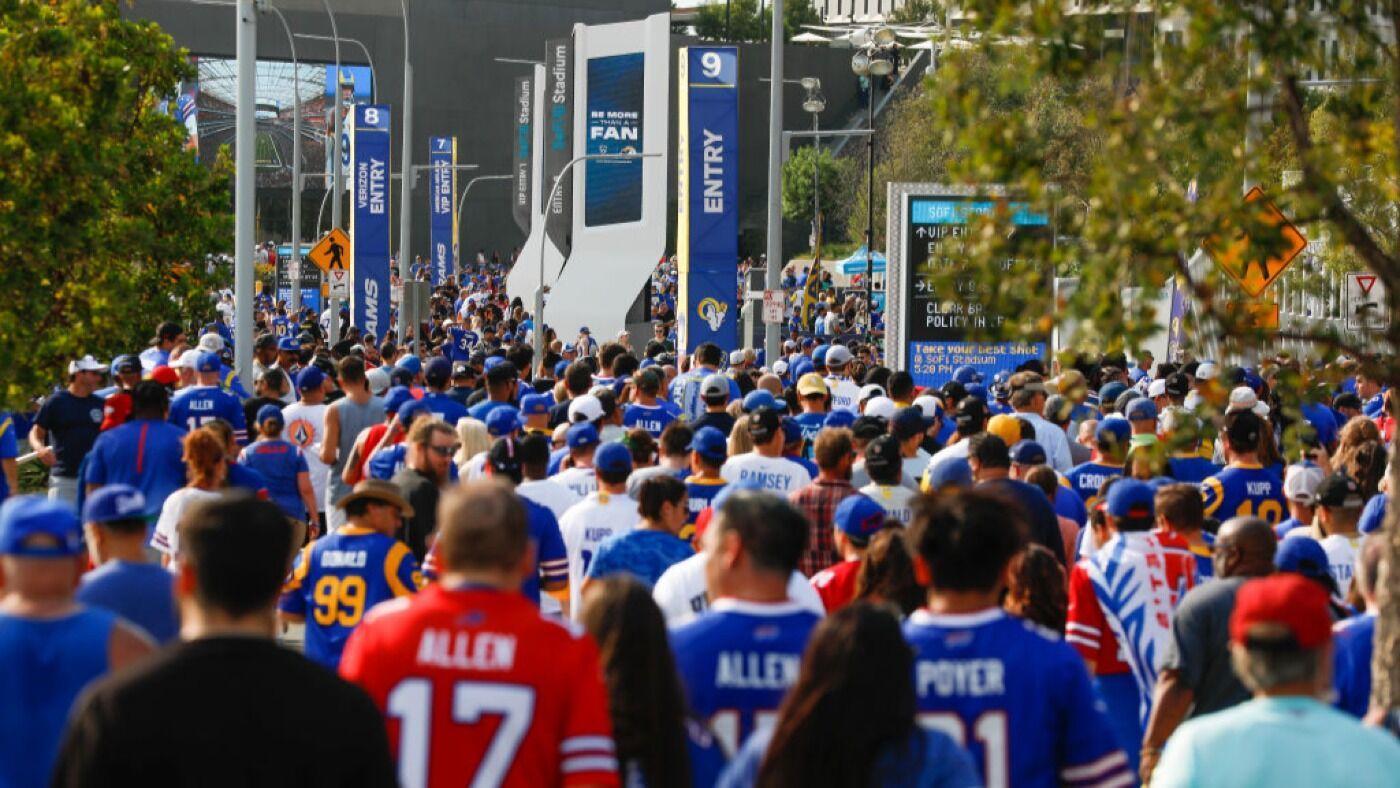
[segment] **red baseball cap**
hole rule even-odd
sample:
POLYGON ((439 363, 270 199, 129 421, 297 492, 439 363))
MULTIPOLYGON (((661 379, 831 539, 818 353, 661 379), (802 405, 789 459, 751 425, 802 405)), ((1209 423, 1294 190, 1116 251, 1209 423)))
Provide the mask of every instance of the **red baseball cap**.
POLYGON ((1332 624, 1329 612, 1327 592, 1317 583, 1295 573, 1280 573, 1268 577, 1249 581, 1242 585, 1238 591, 1230 623, 1231 640, 1235 643, 1244 645, 1255 626, 1267 624, 1284 627, 1302 649, 1314 649, 1330 641, 1332 624))
POLYGON ((133 405, 131 396, 124 392, 119 392, 109 396, 104 400, 103 409, 104 418, 100 426, 100 431, 105 431, 125 423, 130 415, 133 405))
POLYGON ((174 386, 178 384, 179 380, 179 374, 172 368, 165 365, 159 365, 154 368, 149 378, 165 386, 174 386))

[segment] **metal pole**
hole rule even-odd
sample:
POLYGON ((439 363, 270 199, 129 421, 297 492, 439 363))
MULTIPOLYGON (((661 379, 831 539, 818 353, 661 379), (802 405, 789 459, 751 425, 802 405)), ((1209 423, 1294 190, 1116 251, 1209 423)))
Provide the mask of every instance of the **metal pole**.
MULTIPOLYGON (((607 159, 616 160, 642 159, 660 157, 662 153, 636 153, 620 154, 589 154, 577 156, 566 163, 555 177, 548 198, 542 203, 541 222, 546 217, 565 175, 569 173, 573 166, 581 161, 607 159)), ((532 316, 534 321, 533 340, 534 357, 537 364, 543 357, 543 347, 544 325, 543 317, 544 301, 544 275, 545 265, 544 246, 542 243, 539 259, 539 284, 536 290, 532 316)), ((483 176, 487 177, 502 177, 500 176, 483 176)))
POLYGON ((873 325, 873 314, 874 310, 873 295, 873 188, 875 174, 874 169, 874 113, 876 82, 876 75, 870 73, 867 77, 868 83, 868 127, 871 133, 867 138, 868 163, 867 202, 867 226, 865 236, 867 254, 866 259, 865 285, 867 310, 866 314, 867 332, 873 325))
POLYGON ((314 34, 296 34, 296 37, 309 40, 330 41, 356 45, 361 51, 371 72, 371 103, 377 103, 377 93, 379 82, 375 64, 369 50, 361 40, 348 37, 341 38, 314 34))
MULTIPOLYGON (((335 228, 341 228, 343 189, 342 141, 343 129, 343 107, 341 85, 341 69, 342 65, 337 21, 328 0, 321 0, 330 22, 335 52, 335 84, 333 90, 332 193, 334 198, 331 202, 332 208, 331 226, 335 228)), ((339 299, 331 295, 329 302, 329 323, 328 344, 333 344, 339 340, 339 299)))
POLYGON ((235 291, 236 295, 235 368, 244 381, 252 380, 252 350, 254 263, 253 257, 255 208, 256 66, 256 13, 254 0, 237 0, 236 16, 237 99, 235 149, 235 291))
MULTIPOLYGON (((783 124, 783 0, 773 0, 770 45, 770 110, 768 144, 768 186, 765 289, 779 290, 782 252, 781 195, 781 132, 783 124)), ((777 359, 780 348, 780 325, 766 323, 764 329, 764 358, 769 365, 777 359)))
MULTIPOLYGON (((822 232, 820 217, 819 171, 820 137, 815 135, 814 139, 813 174, 814 196, 813 239, 814 265, 820 249, 822 232)), ((814 133, 819 133, 819 113, 813 112, 812 116, 814 133)))
POLYGON ((317 225, 317 238, 324 234, 323 225, 325 207, 330 196, 333 190, 328 189, 324 194, 318 212, 317 225))
POLYGON ((401 296, 399 308, 398 333, 401 343, 407 338, 409 325, 416 335, 418 327, 418 317, 415 313, 410 324, 406 285, 409 278, 409 259, 411 243, 412 191, 413 186, 412 167, 413 127, 413 76, 411 60, 409 16, 407 0, 400 0, 404 35, 402 147, 400 170, 404 175, 401 181, 398 275, 406 296, 401 296))
POLYGON ((279 9, 269 3, 268 7, 280 21, 287 35, 294 71, 298 75, 293 81, 295 103, 293 116, 294 130, 293 161, 292 227, 292 257, 287 266, 291 287, 290 308, 294 319, 301 307, 301 273, 302 259, 301 248, 302 193, 301 110, 302 105, 299 88, 299 63, 295 47, 295 38, 284 16, 279 9))
MULTIPOLYGON (((458 199, 456 210, 457 221, 459 236, 458 240, 460 246, 460 238, 465 236, 465 225, 461 210, 465 204, 467 194, 476 183, 483 181, 513 180, 513 175, 489 175, 487 176, 477 176, 468 181, 458 199)), ((453 272, 460 275, 460 270, 453 272)), ((459 267, 460 265, 460 254, 459 256, 459 267)))

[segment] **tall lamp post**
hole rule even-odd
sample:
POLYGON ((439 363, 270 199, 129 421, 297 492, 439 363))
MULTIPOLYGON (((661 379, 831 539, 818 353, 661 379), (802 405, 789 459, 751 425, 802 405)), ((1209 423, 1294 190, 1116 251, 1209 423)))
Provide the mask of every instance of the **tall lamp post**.
MULTIPOLYGON (((465 227, 462 216, 462 210, 465 204, 466 198, 472 187, 479 182, 492 181, 510 181, 514 179, 513 175, 506 174, 504 175, 487 175, 474 177, 467 182, 459 198, 455 211, 458 227, 459 237, 466 235, 463 231, 465 227)), ((453 273, 460 274, 460 253, 458 257, 459 270, 453 273)))
POLYGON ((237 98, 235 132, 235 268, 236 318, 235 368, 244 380, 252 380, 252 360, 253 288, 254 272, 253 247, 255 240, 255 160, 254 151, 256 132, 256 64, 257 16, 254 0, 239 0, 235 9, 236 27, 237 98))
MULTIPOLYGON (((577 163, 592 160, 630 160, 662 157, 661 153, 601 153, 576 156, 566 163, 554 178, 553 185, 547 199, 542 204, 541 222, 554 200, 564 178, 577 163)), ((535 295, 533 315, 534 324, 533 337, 534 360, 537 365, 543 357, 544 322, 543 317, 545 280, 544 276, 545 266, 544 246, 542 243, 539 259, 539 283, 535 295)))
POLYGON ((305 34, 299 33, 295 36, 301 39, 351 44, 359 48, 362 53, 371 72, 371 103, 377 103, 377 92, 379 84, 376 67, 370 52, 364 43, 358 39, 347 37, 338 37, 313 34, 305 34))
POLYGON ((868 127, 871 133, 867 138, 868 165, 867 170, 867 225, 865 234, 866 256, 865 282, 867 314, 866 320, 868 333, 873 325, 874 304, 873 295, 873 214, 874 170, 874 117, 875 95, 877 79, 890 75, 894 69, 894 56, 891 49, 896 40, 894 32, 887 28, 881 28, 869 35, 868 40, 852 57, 852 70, 857 76, 866 78, 868 86, 868 127))
MULTIPOLYGON (((408 0, 400 0, 402 17, 404 40, 403 71, 403 92, 402 149, 400 171, 404 173, 412 172, 413 127, 413 75, 411 59, 410 25, 408 0)), ((413 177, 405 177, 401 179, 398 276, 401 283, 408 282, 411 230, 413 177)), ((398 319, 398 335, 402 341, 407 329, 406 312, 401 301, 398 319)))
MULTIPOLYGON (((335 196, 331 201, 332 227, 342 227, 343 173, 342 146, 343 124, 343 101, 341 85, 341 70, 342 64, 337 20, 328 0, 320 0, 329 19, 334 47, 335 69, 335 85, 333 89, 332 118, 332 186, 331 193, 335 196)), ((339 299, 332 295, 329 300, 329 321, 328 344, 336 343, 339 338, 339 299)))
MULTIPOLYGON (((826 103, 821 91, 820 79, 813 77, 805 77, 799 81, 807 92, 802 109, 812 115, 813 132, 819 132, 819 115, 825 109, 826 103)), ((813 155, 813 199, 814 203, 813 224, 813 243, 814 259, 819 256, 822 234, 820 201, 819 155, 813 155)), ((814 136, 814 154, 820 154, 820 136, 814 136)))

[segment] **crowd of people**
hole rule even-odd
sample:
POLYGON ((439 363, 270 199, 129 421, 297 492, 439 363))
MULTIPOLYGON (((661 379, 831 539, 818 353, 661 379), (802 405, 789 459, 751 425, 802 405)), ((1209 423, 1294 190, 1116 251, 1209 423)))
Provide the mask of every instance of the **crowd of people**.
POLYGON ((85 355, 35 413, 0 416, 0 688, 0 785, 724 785, 1392 785, 1400 766, 1393 711, 1369 703, 1393 416, 1389 391, 1357 366, 1343 380, 1290 392, 1308 371, 1285 359, 1254 369, 1108 355, 1050 367, 1036 360, 987 376, 965 366, 934 387, 882 364, 879 344, 792 335, 779 358, 707 344, 682 352, 665 321, 645 343, 539 328, 503 288, 504 266, 483 261, 434 295, 431 313, 410 337, 328 336, 325 316, 260 299, 248 387, 231 369, 231 309, 201 327, 160 323, 150 346, 106 363, 85 355), (19 494, 15 460, 24 442, 48 471, 47 495, 19 494), (532 351, 533 331, 545 331, 543 358, 532 351))

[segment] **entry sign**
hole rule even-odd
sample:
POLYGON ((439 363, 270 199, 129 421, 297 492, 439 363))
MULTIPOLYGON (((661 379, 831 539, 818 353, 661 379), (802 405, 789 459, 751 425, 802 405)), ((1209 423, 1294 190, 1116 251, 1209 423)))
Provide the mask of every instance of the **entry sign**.
POLYGON ((323 271, 329 273, 335 270, 349 271, 349 264, 350 242, 348 236, 338 228, 332 228, 305 256, 323 271))
POLYGON ((763 295, 763 322, 767 324, 780 325, 784 322, 784 290, 764 290, 763 295))
POLYGON ((1390 319, 1385 286, 1374 273, 1348 273, 1347 278, 1346 304, 1348 328, 1355 330, 1384 330, 1389 327, 1390 319))
POLYGON ((1308 241, 1272 202, 1263 198, 1263 190, 1256 186, 1249 191, 1245 197, 1246 203, 1258 203, 1257 228, 1263 227, 1263 235, 1256 237, 1246 236, 1241 228, 1224 227, 1220 233, 1209 238, 1205 244, 1206 250, 1222 269, 1231 276, 1250 297, 1257 298, 1278 278, 1296 256, 1306 248, 1308 241))
POLYGON ((350 272, 346 269, 332 269, 327 272, 329 284, 329 292, 332 297, 346 299, 350 298, 350 272))

